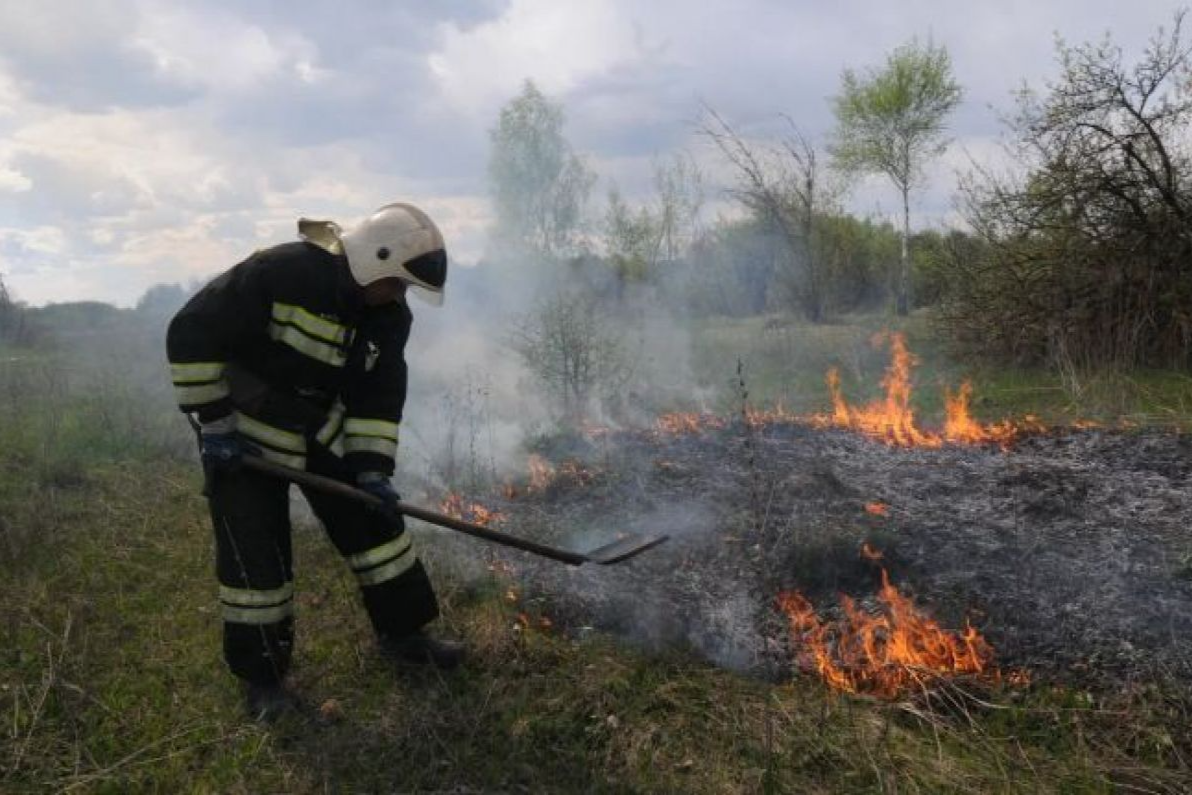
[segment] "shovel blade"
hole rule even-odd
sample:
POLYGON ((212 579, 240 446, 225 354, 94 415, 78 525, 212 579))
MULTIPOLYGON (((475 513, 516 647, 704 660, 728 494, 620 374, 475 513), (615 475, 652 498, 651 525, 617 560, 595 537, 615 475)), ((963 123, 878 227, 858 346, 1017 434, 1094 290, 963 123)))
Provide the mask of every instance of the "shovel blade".
POLYGON ((669 536, 664 535, 648 537, 636 535, 630 535, 600 547, 584 554, 588 562, 609 565, 624 561, 650 549, 668 540, 669 536))

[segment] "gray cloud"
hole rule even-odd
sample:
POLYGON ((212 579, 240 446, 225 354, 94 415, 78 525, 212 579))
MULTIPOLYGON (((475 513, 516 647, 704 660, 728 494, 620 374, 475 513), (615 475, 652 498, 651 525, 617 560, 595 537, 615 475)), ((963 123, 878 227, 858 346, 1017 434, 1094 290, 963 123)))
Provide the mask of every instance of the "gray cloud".
MULTIPOLYGON (((953 134, 974 152, 986 152, 1000 129, 995 110, 1009 108, 1011 91, 1025 79, 1036 87, 1055 74, 1054 33, 1075 41, 1099 38, 1107 29, 1133 55, 1178 6, 1156 0, 1123 5, 1115 0, 1008 0, 1000 5, 846 0, 828 9, 819 4, 770 0, 634 3, 624 0, 515 0, 410 4, 371 0, 355 3, 116 0, 105 3, 10 3, 0 7, 0 265, 30 300, 96 295, 129 303, 156 279, 218 271, 245 251, 290 235, 295 212, 358 218, 376 204, 402 195, 438 207, 461 253, 473 258, 482 246, 488 132, 499 108, 530 77, 565 105, 573 144, 632 198, 649 190, 649 159, 685 146, 697 152, 712 175, 725 173, 710 150, 692 141, 692 122, 706 101, 749 136, 781 133, 785 112, 813 137, 823 138, 833 127, 830 102, 843 69, 880 65, 887 51, 917 35, 948 46, 967 99, 952 121, 953 134)), ((964 158, 957 151, 938 164, 917 208, 922 223, 948 214, 953 170, 964 158)), ((862 184, 852 204, 866 213, 893 204, 879 180, 862 184)))

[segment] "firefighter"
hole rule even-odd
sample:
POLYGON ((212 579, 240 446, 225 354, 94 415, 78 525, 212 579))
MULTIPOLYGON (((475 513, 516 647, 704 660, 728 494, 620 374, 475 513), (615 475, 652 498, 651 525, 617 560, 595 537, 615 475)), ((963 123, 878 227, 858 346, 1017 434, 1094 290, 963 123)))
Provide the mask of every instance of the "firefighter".
POLYGON ((391 483, 408 378, 404 350, 413 319, 405 297, 409 290, 438 305, 442 299, 448 265, 443 238, 429 216, 411 204, 395 203, 383 207, 349 232, 330 221, 298 220, 300 240, 258 251, 205 286, 171 319, 166 348, 179 405, 197 424, 215 538, 224 657, 233 674, 243 681, 247 709, 254 718, 270 720, 299 707, 298 698, 284 685, 294 643, 294 599, 288 483, 240 466, 246 454, 346 481, 383 500, 384 511, 303 488, 304 496, 355 576, 381 651, 395 658, 449 669, 462 661, 463 646, 428 635, 422 628, 439 615, 435 593, 394 505, 399 499, 391 483))

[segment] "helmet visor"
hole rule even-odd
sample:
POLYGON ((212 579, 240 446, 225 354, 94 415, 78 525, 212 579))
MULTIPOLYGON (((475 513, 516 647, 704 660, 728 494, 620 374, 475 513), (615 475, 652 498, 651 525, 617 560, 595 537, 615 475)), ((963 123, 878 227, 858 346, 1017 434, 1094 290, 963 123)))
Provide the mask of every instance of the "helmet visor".
POLYGON ((405 263, 403 267, 410 275, 429 288, 436 290, 442 290, 447 276, 447 257, 444 249, 439 249, 419 256, 405 263))

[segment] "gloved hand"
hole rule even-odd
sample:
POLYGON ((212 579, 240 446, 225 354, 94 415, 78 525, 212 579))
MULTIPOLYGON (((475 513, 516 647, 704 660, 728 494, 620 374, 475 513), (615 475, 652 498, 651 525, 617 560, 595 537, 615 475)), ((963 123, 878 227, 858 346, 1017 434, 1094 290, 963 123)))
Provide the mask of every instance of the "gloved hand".
POLYGON ((245 443, 242 438, 234 432, 208 433, 204 432, 201 436, 201 458, 205 468, 219 469, 231 472, 237 471, 241 467, 244 455, 256 453, 257 449, 245 443))
POLYGON ((396 520, 401 516, 396 506, 400 501, 400 496, 393 488, 389 477, 382 472, 362 472, 357 475, 357 487, 380 500, 383 504, 377 508, 387 519, 396 520))

